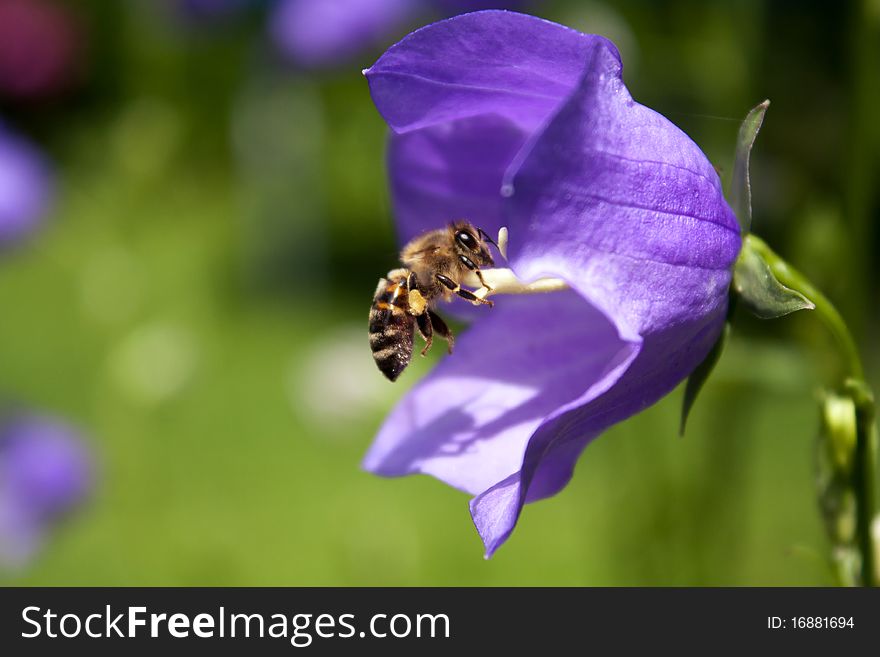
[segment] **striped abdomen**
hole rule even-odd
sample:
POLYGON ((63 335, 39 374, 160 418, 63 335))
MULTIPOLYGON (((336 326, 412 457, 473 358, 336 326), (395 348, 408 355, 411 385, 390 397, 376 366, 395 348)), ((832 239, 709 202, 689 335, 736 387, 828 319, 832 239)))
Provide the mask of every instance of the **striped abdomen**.
POLYGON ((395 381, 411 359, 414 337, 414 317, 408 313, 408 289, 406 277, 389 280, 381 279, 377 288, 370 311, 369 322, 369 340, 373 355, 378 367, 389 380, 395 381))

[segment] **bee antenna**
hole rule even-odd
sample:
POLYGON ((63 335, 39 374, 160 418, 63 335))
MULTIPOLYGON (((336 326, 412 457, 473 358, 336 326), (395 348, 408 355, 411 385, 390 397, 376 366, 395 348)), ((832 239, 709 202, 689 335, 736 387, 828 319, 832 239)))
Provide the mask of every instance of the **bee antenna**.
POLYGON ((482 228, 477 228, 478 234, 482 239, 488 242, 498 248, 497 244, 482 228))

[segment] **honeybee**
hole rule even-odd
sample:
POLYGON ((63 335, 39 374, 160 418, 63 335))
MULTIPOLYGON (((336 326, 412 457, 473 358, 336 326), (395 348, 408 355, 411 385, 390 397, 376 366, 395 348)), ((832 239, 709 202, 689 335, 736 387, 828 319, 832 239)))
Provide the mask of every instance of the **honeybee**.
POLYGON ((449 354, 453 351, 454 338, 450 329, 433 309, 440 300, 449 300, 456 295, 476 305, 492 306, 493 302, 477 296, 471 291, 461 287, 460 281, 473 272, 486 290, 491 290, 484 280, 480 268, 495 266, 487 244, 496 244, 484 232, 465 221, 456 221, 443 228, 422 234, 405 245, 400 254, 400 260, 405 267, 393 270, 380 280, 375 292, 369 318, 369 339, 374 359, 381 372, 391 381, 395 381, 411 360, 416 327, 426 343, 421 352, 423 357, 431 346, 435 332, 447 341, 449 354))

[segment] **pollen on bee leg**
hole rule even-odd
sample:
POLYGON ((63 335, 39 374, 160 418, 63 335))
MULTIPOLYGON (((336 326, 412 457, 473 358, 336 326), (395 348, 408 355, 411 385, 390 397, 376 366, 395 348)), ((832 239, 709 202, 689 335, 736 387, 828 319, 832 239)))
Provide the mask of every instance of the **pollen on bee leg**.
POLYGON ((417 316, 423 314, 425 311, 427 306, 427 302, 421 292, 415 288, 408 291, 408 301, 410 314, 417 316))

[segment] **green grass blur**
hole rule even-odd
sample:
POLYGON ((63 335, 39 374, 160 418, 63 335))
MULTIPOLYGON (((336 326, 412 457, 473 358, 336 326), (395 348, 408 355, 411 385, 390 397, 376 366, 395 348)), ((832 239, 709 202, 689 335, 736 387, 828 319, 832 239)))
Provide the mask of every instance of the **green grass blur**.
MULTIPOLYGON (((467 511, 467 496, 425 476, 384 480, 360 471, 361 459, 386 411, 431 364, 418 362, 392 387, 374 369, 366 342, 366 316, 375 280, 395 263, 395 244, 383 166, 384 129, 358 73, 374 53, 344 70, 319 75, 282 69, 273 62, 254 16, 232 25, 180 27, 148 3, 84 3, 82 11, 91 39, 89 72, 82 88, 63 103, 45 107, 3 107, 4 114, 39 140, 57 160, 60 199, 44 230, 0 260, 0 393, 22 406, 62 415, 85 431, 99 458, 99 484, 90 502, 56 531, 27 570, 0 574, 0 583, 20 585, 832 585, 815 494, 816 393, 826 372, 827 339, 815 321, 800 316, 769 324, 744 319, 696 406, 684 438, 677 437, 681 391, 610 431, 586 449, 571 484, 555 498, 528 506, 511 541, 487 562, 467 511)), ((830 3, 779 4, 681 1, 658 3, 547 2, 539 14, 618 41, 632 94, 682 126, 726 172, 740 118, 765 96, 773 100, 754 156, 755 230, 825 287, 852 319, 878 384, 878 295, 876 158, 878 91, 861 58, 876 52, 880 17, 875 1, 839 8, 830 3)))

